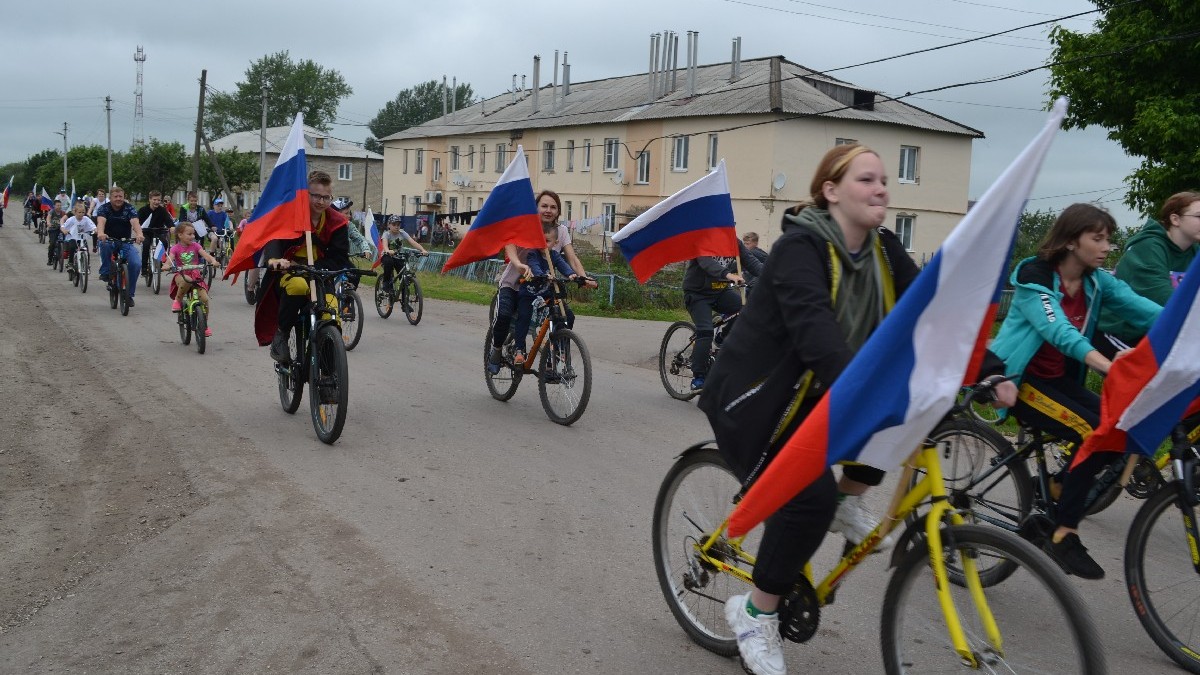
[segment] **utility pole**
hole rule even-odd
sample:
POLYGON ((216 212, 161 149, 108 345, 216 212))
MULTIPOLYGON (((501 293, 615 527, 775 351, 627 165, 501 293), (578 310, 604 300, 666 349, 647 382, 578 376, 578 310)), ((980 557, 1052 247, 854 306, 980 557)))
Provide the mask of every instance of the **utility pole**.
POLYGON ((233 194, 230 189, 221 167, 213 150, 207 138, 202 135, 202 139, 206 150, 224 193, 232 200, 232 212, 237 219, 241 220, 241 209, 233 198, 233 194))
POLYGON ((364 170, 363 175, 364 183, 362 207, 365 210, 367 206, 367 192, 368 176, 370 156, 366 154, 364 162, 364 170))
POLYGON ((265 131, 267 122, 269 87, 264 86, 262 92, 262 122, 260 128, 260 169, 259 192, 260 198, 266 181, 265 174, 265 131))
POLYGON ((202 131, 202 124, 205 99, 207 70, 203 68, 200 80, 200 87, 195 139, 192 180, 191 189, 198 190, 199 184, 200 156, 200 150, 202 131))
POLYGON ((64 140, 63 161, 63 168, 64 176, 63 181, 64 191, 68 179, 67 158, 68 140, 67 142, 68 122, 63 122, 63 132, 53 132, 62 136, 64 140))
POLYGON ((107 132, 107 176, 106 191, 111 188, 113 182, 112 167, 111 121, 111 96, 106 96, 105 100, 106 102, 107 132))

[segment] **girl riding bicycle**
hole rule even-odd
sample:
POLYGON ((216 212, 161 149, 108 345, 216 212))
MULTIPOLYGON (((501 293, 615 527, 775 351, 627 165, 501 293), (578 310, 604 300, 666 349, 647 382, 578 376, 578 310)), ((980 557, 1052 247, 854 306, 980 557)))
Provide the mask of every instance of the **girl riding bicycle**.
MULTIPOLYGON (((166 265, 173 270, 177 267, 197 265, 200 258, 212 265, 217 265, 217 260, 196 241, 196 229, 192 223, 181 222, 176 228, 177 243, 171 247, 167 254, 166 265)), ((195 286, 198 290, 200 299, 205 308, 207 316, 211 318, 211 309, 208 293, 208 285, 203 279, 202 269, 191 269, 177 272, 173 275, 170 286, 170 295, 173 299, 172 312, 181 312, 182 302, 187 293, 195 286)), ((210 324, 205 331, 205 337, 213 335, 210 324)))
POLYGON ((62 223, 60 230, 64 236, 64 248, 66 252, 69 267, 74 268, 74 255, 76 248, 80 245, 87 246, 87 236, 95 232, 96 228, 95 224, 86 214, 86 205, 81 200, 74 205, 74 214, 62 223))

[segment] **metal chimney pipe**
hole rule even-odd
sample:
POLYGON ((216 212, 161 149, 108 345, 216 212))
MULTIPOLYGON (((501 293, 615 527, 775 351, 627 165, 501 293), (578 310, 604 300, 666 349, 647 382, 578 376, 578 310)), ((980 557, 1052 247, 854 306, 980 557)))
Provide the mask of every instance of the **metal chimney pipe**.
POLYGON ((672 41, 672 68, 670 90, 673 93, 677 88, 678 63, 679 49, 679 38, 677 34, 674 34, 672 41))
POLYGON ((447 106, 448 105, 447 98, 447 79, 444 74, 442 85, 442 99, 443 117, 446 116, 448 111, 447 106))
POLYGON ((648 96, 648 102, 652 102, 655 97, 655 70, 657 65, 658 51, 658 45, 659 35, 656 33, 651 35, 651 40, 650 63, 648 70, 648 83, 649 87, 648 96))
POLYGON ((736 59, 735 64, 735 77, 740 77, 741 56, 742 52, 742 39, 739 35, 735 40, 736 59))
POLYGON ((538 104, 539 100, 540 74, 540 55, 533 56, 533 64, 532 101, 531 110, 535 115, 539 110, 538 104))
POLYGON ((694 36, 694 31, 689 30, 687 33, 687 39, 685 51, 686 64, 685 71, 685 85, 688 91, 689 97, 691 90, 691 79, 693 62, 692 61, 693 55, 692 51, 694 36))
POLYGON ((555 49, 554 58, 553 80, 552 91, 552 111, 556 111, 557 109, 559 62, 559 51, 555 49))
POLYGON ((696 31, 694 37, 692 49, 693 49, 693 55, 692 60, 693 64, 690 81, 690 96, 694 97, 696 94, 696 88, 698 72, 698 53, 699 31, 696 31))
POLYGON ((664 96, 667 92, 669 88, 670 53, 673 36, 673 31, 664 31, 664 36, 662 48, 662 54, 658 92, 658 97, 664 96))
POLYGON ((568 62, 568 53, 564 50, 563 57, 563 88, 562 95, 564 99, 570 94, 570 65, 568 62))
POLYGON ((737 49, 736 38, 732 40, 731 47, 730 74, 730 82, 736 81, 737 76, 737 62, 736 64, 737 49))
POLYGON ((526 80, 527 76, 523 73, 521 76, 521 91, 523 96, 527 88, 526 85, 526 80))
POLYGON ((450 92, 451 110, 451 118, 453 119, 456 113, 457 91, 456 76, 453 76, 452 80, 452 84, 450 92))
POLYGON ((517 80, 518 76, 517 74, 513 74, 512 86, 511 90, 512 94, 512 103, 516 104, 517 100, 517 80))

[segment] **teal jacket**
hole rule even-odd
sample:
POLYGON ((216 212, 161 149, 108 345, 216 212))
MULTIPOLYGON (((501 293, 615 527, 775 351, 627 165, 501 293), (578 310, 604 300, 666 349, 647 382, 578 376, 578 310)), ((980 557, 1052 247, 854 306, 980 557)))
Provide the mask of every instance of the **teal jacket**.
MULTIPOLYGON (((1068 320, 1061 307, 1060 279, 1056 269, 1047 262, 1036 258, 1029 258, 1019 262, 1011 277, 1014 293, 1011 306, 998 334, 990 348, 1006 364, 1005 374, 1018 383, 1029 362, 1044 343, 1050 343, 1068 358, 1083 362, 1087 354, 1094 349, 1091 340, 1101 310, 1113 312, 1145 333, 1161 311, 1161 306, 1137 294, 1124 282, 1104 271, 1094 271, 1084 276, 1083 285, 1088 310, 1083 330, 1077 330, 1068 320)), ((1086 369, 1080 369, 1081 380, 1086 373, 1086 369)))

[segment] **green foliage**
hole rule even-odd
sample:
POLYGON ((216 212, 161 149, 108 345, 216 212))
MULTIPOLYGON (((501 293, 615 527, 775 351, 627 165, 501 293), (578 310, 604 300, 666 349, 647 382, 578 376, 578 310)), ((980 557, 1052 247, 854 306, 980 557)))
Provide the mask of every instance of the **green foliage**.
MULTIPOLYGON (((396 98, 386 104, 367 125, 374 136, 367 137, 365 148, 373 152, 382 153, 382 146, 378 139, 442 116, 442 84, 435 79, 400 91, 396 98)), ((473 90, 470 84, 463 83, 458 85, 453 94, 459 109, 470 105, 473 95, 473 90)))
MULTIPOLYGON (((75 181, 78 197, 88 192, 94 193, 96 189, 105 187, 107 180, 107 151, 105 147, 97 145, 71 147, 68 151, 68 172, 69 178, 75 181)), ((119 158, 121 153, 114 153, 114 171, 119 158)), ((70 194, 70 184, 66 191, 70 194)))
MULTIPOLYGON (((248 189, 259 181, 259 158, 257 154, 228 149, 214 153, 231 190, 248 189)), ((213 195, 219 194, 222 189, 220 181, 206 151, 202 151, 199 189, 208 191, 213 195)))
POLYGON ((1049 231, 1059 213, 1049 210, 1039 211, 1027 211, 1022 214, 1019 221, 1017 237, 1010 263, 1010 273, 1017 263, 1026 258, 1036 255, 1041 242, 1049 231))
MULTIPOLYGON (((1071 103, 1066 120, 1067 128, 1102 127, 1128 154, 1144 158, 1141 164, 1130 176, 1126 204, 1143 213, 1152 213, 1171 194, 1200 185, 1200 154, 1194 141, 1200 134, 1200 82, 1194 77, 1200 64, 1200 42, 1193 33, 1200 24, 1200 4, 1190 0, 1148 0, 1144 2, 1114 4, 1105 10, 1090 33, 1075 32, 1058 25, 1049 35, 1055 50, 1050 58, 1050 95, 1069 95, 1071 103)), ((1111 4, 1094 0, 1099 7, 1111 4)))
POLYGON ((133 199, 135 195, 144 195, 153 190, 169 193, 186 184, 191 175, 191 163, 187 152, 180 142, 162 142, 152 137, 147 143, 134 146, 118 160, 114 156, 114 182, 125 188, 128 198, 133 199))
MULTIPOLYGON (((62 153, 57 150, 45 150, 30 158, 28 162, 32 171, 33 179, 39 186, 44 186, 48 194, 53 198, 63 183, 63 174, 62 153)), ((69 182, 66 187, 69 191, 69 182)))
POLYGON ((296 112, 303 112, 306 125, 327 131, 336 116, 337 107, 342 99, 351 95, 352 89, 338 71, 324 67, 309 59, 294 61, 287 50, 267 55, 252 63, 245 72, 245 80, 236 84, 234 93, 210 92, 206 105, 204 127, 209 139, 216 139, 238 131, 258 129, 262 122, 262 93, 264 86, 269 88, 267 127, 291 125, 296 112))

